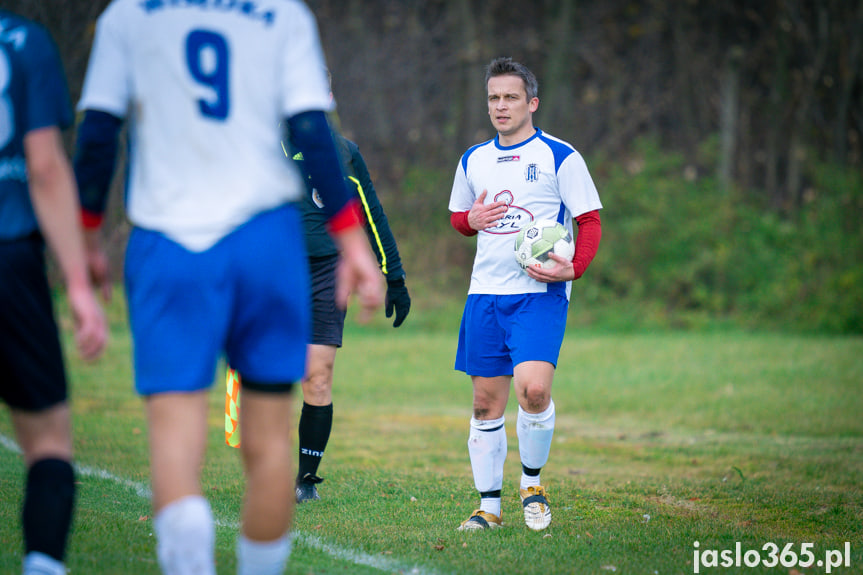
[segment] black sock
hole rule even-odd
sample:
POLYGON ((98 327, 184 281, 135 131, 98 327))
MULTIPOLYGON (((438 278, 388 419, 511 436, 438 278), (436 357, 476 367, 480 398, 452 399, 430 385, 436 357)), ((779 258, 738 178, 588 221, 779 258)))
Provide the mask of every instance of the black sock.
POLYGON ((304 402, 299 423, 298 440, 299 450, 298 481, 308 474, 316 475, 321 460, 328 442, 332 427, 333 417, 333 405, 321 406, 313 406, 304 402))
POLYGON ((33 551, 43 553, 59 561, 63 561, 67 541, 72 521, 75 494, 74 473, 71 464, 67 461, 56 459, 41 459, 29 468, 22 512, 22 522, 26 554, 33 551))

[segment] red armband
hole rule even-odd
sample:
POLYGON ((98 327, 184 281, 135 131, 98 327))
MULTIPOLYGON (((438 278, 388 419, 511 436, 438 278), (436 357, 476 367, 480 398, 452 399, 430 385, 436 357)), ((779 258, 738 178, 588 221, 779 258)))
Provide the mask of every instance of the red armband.
POLYGON ((327 221, 327 228, 330 234, 336 234, 354 227, 364 225, 364 221, 360 207, 360 203, 358 198, 352 198, 334 215, 327 221))
POLYGON ((453 212, 450 217, 451 225, 459 232, 464 235, 469 237, 478 234, 477 230, 472 229, 468 222, 469 209, 468 211, 458 212, 453 212))
POLYGON ((99 228, 103 222, 104 218, 104 214, 100 214, 88 211, 81 209, 81 222, 84 229, 90 230, 99 228))
POLYGON ((578 225, 578 233, 576 239, 575 252, 572 261, 576 279, 580 278, 584 273, 596 255, 601 238, 601 223, 598 210, 594 210, 580 215, 575 218, 578 225))

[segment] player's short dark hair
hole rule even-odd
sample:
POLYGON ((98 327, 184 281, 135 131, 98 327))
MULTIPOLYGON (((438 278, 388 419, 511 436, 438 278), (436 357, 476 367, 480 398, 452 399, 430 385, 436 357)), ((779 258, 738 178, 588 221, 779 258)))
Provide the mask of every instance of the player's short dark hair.
POLYGON ((538 83, 534 74, 524 65, 514 61, 509 57, 498 57, 491 61, 491 63, 487 66, 485 80, 487 86, 490 78, 505 75, 513 75, 522 79, 524 84, 528 100, 538 97, 538 83))

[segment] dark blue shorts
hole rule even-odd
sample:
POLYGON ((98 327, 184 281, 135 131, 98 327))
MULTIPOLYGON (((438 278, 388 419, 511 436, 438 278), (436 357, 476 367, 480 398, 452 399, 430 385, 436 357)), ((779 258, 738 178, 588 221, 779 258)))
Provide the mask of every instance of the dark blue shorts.
POLYGON ((468 296, 461 323, 455 368, 472 376, 489 377, 512 375, 516 365, 525 361, 546 361, 556 367, 564 336, 569 302, 564 294, 555 292, 511 295, 497 295, 473 294, 468 296))
POLYGON ((286 206, 256 216, 204 252, 191 252, 160 233, 134 228, 128 243, 125 268, 126 293, 129 303, 130 325, 133 337, 136 389, 141 395, 202 390, 212 385, 218 360, 224 354, 229 364, 241 374, 244 383, 258 387, 287 388, 304 376, 306 351, 310 328, 309 284, 301 218, 295 206, 286 206))
POLYGON ((309 269, 311 282, 312 314, 312 334, 310 343, 321 345, 342 346, 343 334, 346 312, 336 306, 336 273, 340 256, 336 255, 309 258, 309 269))
POLYGON ((44 241, 36 235, 24 239, 0 241, 0 396, 10 407, 28 411, 40 411, 67 400, 67 382, 57 325, 55 321, 50 290, 45 272, 44 241))

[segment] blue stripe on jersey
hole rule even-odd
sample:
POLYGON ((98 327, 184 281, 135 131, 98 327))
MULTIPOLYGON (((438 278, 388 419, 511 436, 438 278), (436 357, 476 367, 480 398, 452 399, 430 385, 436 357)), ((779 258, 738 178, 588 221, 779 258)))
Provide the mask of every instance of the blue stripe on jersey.
POLYGON ((501 145, 499 139, 499 135, 495 137, 494 142, 497 149, 504 150, 510 150, 521 147, 527 144, 538 137, 542 133, 540 129, 535 129, 535 133, 530 137, 525 140, 513 145, 509 146, 505 146, 501 145))
POLYGON ((555 171, 557 172, 565 159, 574 153, 574 149, 561 141, 551 138, 546 135, 540 130, 538 130, 538 138, 542 141, 551 149, 555 162, 555 171))
POLYGON ((560 204, 559 211, 557 216, 556 221, 561 224, 566 225, 565 220, 564 222, 564 217, 566 210, 566 206, 565 206, 562 201, 560 204))
POLYGON ((489 144, 495 140, 488 140, 488 141, 475 145, 469 148, 463 155, 461 161, 462 167, 466 172, 467 163, 470 156, 473 152, 480 148, 489 144))

